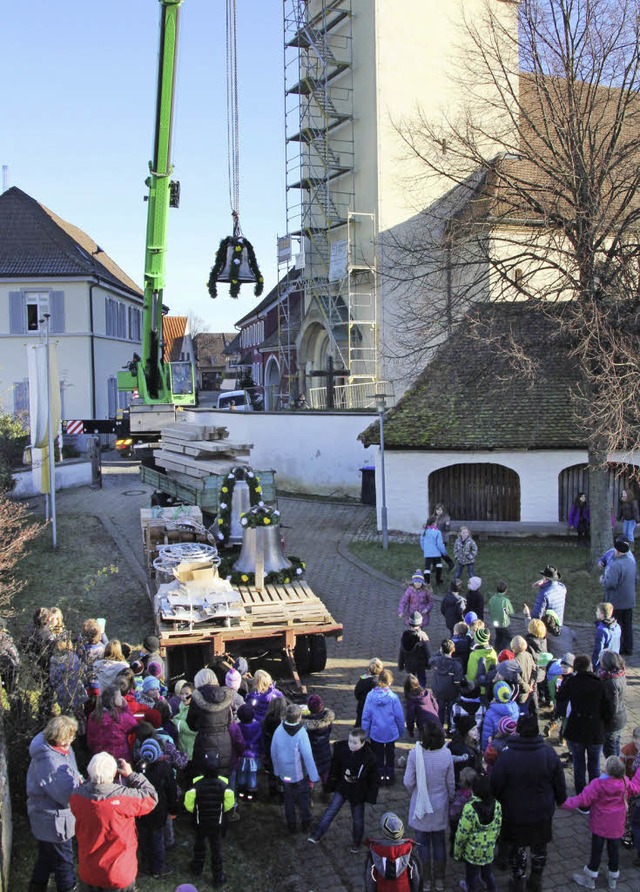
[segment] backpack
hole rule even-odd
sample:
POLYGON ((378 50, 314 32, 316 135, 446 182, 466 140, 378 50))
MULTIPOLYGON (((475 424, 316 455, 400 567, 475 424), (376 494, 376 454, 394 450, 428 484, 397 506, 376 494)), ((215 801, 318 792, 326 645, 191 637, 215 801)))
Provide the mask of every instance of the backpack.
POLYGON ((542 620, 549 634, 555 637, 559 637, 561 632, 561 626, 558 615, 552 610, 548 609, 543 615, 542 620))
POLYGON ((370 840, 368 856, 365 865, 365 892, 389 892, 396 889, 404 889, 410 892, 419 892, 422 887, 422 874, 420 862, 414 852, 414 845, 412 840, 404 839, 396 842, 375 840, 370 840))

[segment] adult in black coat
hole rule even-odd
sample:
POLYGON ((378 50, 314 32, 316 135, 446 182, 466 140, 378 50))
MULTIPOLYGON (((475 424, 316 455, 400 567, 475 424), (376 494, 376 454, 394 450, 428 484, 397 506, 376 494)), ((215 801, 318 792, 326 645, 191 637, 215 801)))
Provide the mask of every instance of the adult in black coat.
POLYGON ((335 742, 327 789, 333 792, 333 797, 309 839, 315 843, 321 839, 340 810, 345 801, 349 802, 352 815, 352 851, 357 853, 362 842, 364 831, 365 803, 375 804, 377 800, 379 781, 379 773, 375 756, 366 740, 366 733, 360 728, 355 728, 350 733, 347 741, 335 742))
POLYGON ((450 588, 443 598, 441 604, 441 612, 450 635, 453 635, 453 630, 455 625, 463 620, 466 609, 466 599, 461 595, 461 591, 463 583, 461 579, 456 579, 451 582, 450 588))
POLYGON ((515 892, 537 892, 542 888, 542 876, 547 858, 547 845, 552 839, 552 821, 556 805, 561 805, 567 797, 565 777, 559 757, 551 747, 547 745, 539 733, 537 718, 531 715, 520 716, 516 733, 505 746, 490 775, 491 789, 503 808, 502 838, 510 847, 510 859, 512 874, 510 889, 515 892), (527 860, 527 847, 531 848, 531 873, 527 884, 526 878, 527 860))
POLYGON ((398 669, 417 676, 422 687, 426 688, 427 684, 426 671, 430 664, 431 655, 428 635, 421 628, 423 616, 416 610, 410 617, 410 627, 402 633, 398 665, 398 669))
POLYGON ((186 719, 188 727, 197 733, 194 744, 192 761, 196 772, 202 772, 204 765, 205 753, 212 752, 217 754, 219 772, 228 777, 232 767, 232 743, 229 730, 233 692, 230 688, 219 686, 212 671, 210 682, 194 689, 186 719))
POLYGON ((572 755, 576 796, 580 794, 586 785, 586 770, 592 782, 600 776, 600 761, 607 728, 612 718, 612 705, 606 694, 603 681, 593 673, 590 656, 579 654, 574 659, 574 674, 565 679, 557 692, 557 707, 559 714, 568 716, 564 735, 572 755))

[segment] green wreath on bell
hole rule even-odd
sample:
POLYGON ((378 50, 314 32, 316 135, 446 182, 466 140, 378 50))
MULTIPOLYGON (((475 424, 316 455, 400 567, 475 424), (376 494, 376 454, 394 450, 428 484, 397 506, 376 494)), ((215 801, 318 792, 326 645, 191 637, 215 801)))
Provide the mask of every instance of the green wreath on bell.
MULTIPOLYGON (((265 575, 265 583, 277 585, 288 584, 302 578, 307 564, 300 558, 289 554, 287 557, 292 566, 280 571, 273 571, 265 575)), ((237 559, 236 557, 223 557, 218 568, 219 577, 228 579, 232 585, 238 586, 242 585, 253 586, 255 582, 255 574, 235 571, 233 565, 237 559)))
POLYGON ((227 543, 230 532, 232 498, 236 482, 243 479, 249 487, 250 506, 264 506, 262 485, 259 477, 250 466, 237 466, 232 468, 222 481, 219 498, 218 512, 216 522, 216 537, 221 546, 227 543))
POLYGON ((264 281, 260 271, 252 244, 243 235, 235 235, 224 238, 220 243, 210 275, 207 286, 211 298, 217 298, 217 285, 218 279, 225 266, 229 247, 233 248, 230 277, 230 296, 236 299, 239 295, 241 284, 240 279, 233 279, 233 267, 240 268, 243 247, 247 249, 248 263, 255 280, 254 294, 257 298, 263 293, 264 281))

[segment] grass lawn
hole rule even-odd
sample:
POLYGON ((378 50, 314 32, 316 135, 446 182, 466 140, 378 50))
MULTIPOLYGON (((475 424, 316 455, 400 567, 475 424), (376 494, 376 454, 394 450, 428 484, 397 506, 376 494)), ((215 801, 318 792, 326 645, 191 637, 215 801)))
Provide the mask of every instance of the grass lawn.
POLYGON ((106 617, 106 634, 134 644, 140 643, 142 637, 153 629, 152 609, 145 589, 133 574, 99 519, 93 516, 63 514, 58 517, 58 549, 53 551, 51 529, 47 526, 30 545, 29 551, 18 565, 15 575, 26 584, 13 603, 6 608, 14 634, 28 624, 35 609, 41 606, 49 607, 58 606, 62 611, 66 626, 77 633, 85 619, 93 617, 106 617))
MULTIPOLYGON (((540 572, 548 563, 557 566, 568 591, 565 620, 589 622, 594 620, 595 606, 603 597, 597 574, 592 574, 588 551, 571 543, 533 539, 525 540, 488 539, 479 541, 479 553, 475 568, 475 573, 483 579, 482 590, 487 601, 494 591, 496 582, 501 578, 508 584, 508 594, 516 611, 521 611, 524 602, 533 605, 532 583, 540 578, 540 572)), ((390 542, 388 551, 384 552, 378 542, 353 541, 349 547, 351 552, 366 564, 399 582, 399 595, 403 583, 407 583, 415 569, 423 566, 420 548, 411 544, 390 542)), ((447 590, 444 584, 435 590, 442 595, 447 590)), ((445 567, 445 583, 448 578, 445 567)))

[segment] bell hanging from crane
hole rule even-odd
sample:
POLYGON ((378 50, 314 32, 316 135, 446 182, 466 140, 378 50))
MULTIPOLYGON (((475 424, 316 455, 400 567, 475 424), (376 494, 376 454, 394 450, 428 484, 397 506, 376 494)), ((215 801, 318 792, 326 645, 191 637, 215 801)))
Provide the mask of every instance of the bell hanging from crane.
POLYGON ((261 295, 264 287, 264 281, 260 271, 252 244, 243 236, 240 228, 238 215, 236 211, 232 211, 233 225, 233 235, 223 239, 220 243, 210 275, 208 285, 209 294, 213 298, 217 297, 217 282, 230 283, 230 296, 236 299, 239 295, 240 287, 243 283, 255 282, 254 293, 257 298, 261 295))

